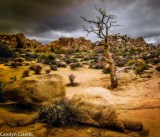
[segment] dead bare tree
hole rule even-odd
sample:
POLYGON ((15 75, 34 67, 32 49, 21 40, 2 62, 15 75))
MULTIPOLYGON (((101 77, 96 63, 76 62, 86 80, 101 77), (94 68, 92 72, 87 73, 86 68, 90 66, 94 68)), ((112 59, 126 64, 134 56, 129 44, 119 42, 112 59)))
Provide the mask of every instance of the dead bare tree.
POLYGON ((109 32, 109 31, 111 27, 116 27, 121 25, 117 25, 117 21, 115 21, 116 17, 115 15, 108 15, 105 9, 99 8, 101 9, 97 9, 95 6, 95 8, 100 15, 101 16, 96 16, 96 19, 94 20, 89 20, 84 17, 81 17, 84 21, 90 24, 90 26, 91 27, 87 28, 84 26, 83 25, 84 31, 86 31, 88 33, 87 35, 91 34, 89 33, 94 33, 97 37, 104 41, 104 46, 105 52, 107 59, 108 62, 110 67, 110 76, 111 84, 111 88, 116 88, 118 85, 118 81, 117 77, 116 68, 114 61, 111 54, 109 50, 111 44, 110 44, 108 40, 109 32))

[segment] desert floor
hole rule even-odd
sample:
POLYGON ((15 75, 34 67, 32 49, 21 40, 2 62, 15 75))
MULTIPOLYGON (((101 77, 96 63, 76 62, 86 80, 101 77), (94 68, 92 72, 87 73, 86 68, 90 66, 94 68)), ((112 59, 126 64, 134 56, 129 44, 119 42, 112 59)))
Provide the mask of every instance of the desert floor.
MULTIPOLYGON (((115 102, 118 115, 119 119, 124 119, 137 120, 143 122, 145 128, 149 130, 149 137, 160 137, 160 74, 157 73, 152 75, 151 79, 144 81, 140 81, 136 79, 130 81, 124 80, 119 82, 120 86, 115 90, 111 90, 115 102)), ((47 132, 47 136, 66 137, 72 136, 79 137, 83 136, 84 137, 88 137, 88 134, 95 134, 95 137, 99 134, 105 136, 104 129, 100 130, 93 127, 89 128, 84 126, 80 128, 81 127, 67 128, 56 128, 52 129, 48 128, 44 128, 42 124, 39 123, 25 127, 12 127, 5 125, 3 125, 3 121, 6 117, 11 118, 9 114, 13 114, 15 118, 18 115, 12 112, 7 109, 9 105, 5 104, 0 104, 0 131, 17 131, 15 132, 22 131, 27 131, 34 132, 36 137, 40 135, 44 137, 47 132)), ((109 79, 109 75, 103 74, 101 70, 88 69, 86 65, 85 67, 74 70, 72 70, 69 68, 59 68, 58 71, 53 71, 50 73, 58 74, 62 75, 65 79, 67 84, 69 82, 68 77, 69 74, 73 74, 77 76, 76 77, 75 82, 79 83, 79 85, 75 87, 67 87, 67 99, 71 99, 73 95, 77 93, 77 92, 81 92, 84 88, 92 86, 97 87, 103 87, 108 88, 110 83, 109 79)), ((21 67, 14 69, 0 65, 0 80, 8 81, 10 77, 15 76, 19 79, 22 73, 27 67, 21 67)), ((106 133, 111 133, 110 137, 114 134, 115 136, 116 132, 109 131, 106 133)), ((29 115, 27 114, 21 114, 21 118, 29 115)), ((119 136, 125 137, 126 136, 120 133, 119 132, 119 136)), ((35 115, 30 113, 31 117, 35 115)), ((49 68, 46 65, 45 68, 49 68)), ((42 74, 46 72, 43 71, 42 74)))

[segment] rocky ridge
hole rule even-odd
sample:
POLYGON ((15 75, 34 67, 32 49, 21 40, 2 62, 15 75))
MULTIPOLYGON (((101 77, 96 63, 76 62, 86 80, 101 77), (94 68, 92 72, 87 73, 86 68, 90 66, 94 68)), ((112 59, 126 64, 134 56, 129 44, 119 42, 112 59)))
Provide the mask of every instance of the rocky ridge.
POLYGON ((11 47, 12 48, 19 48, 28 49, 32 50, 40 48, 42 45, 41 43, 33 39, 30 39, 26 38, 24 34, 22 33, 17 33, 19 34, 7 35, 0 35, 0 44, 3 44, 11 47))
POLYGON ((61 38, 57 39, 59 40, 54 41, 49 44, 50 45, 52 49, 57 49, 55 48, 67 50, 69 49, 78 50, 89 50, 93 49, 93 44, 90 40, 86 40, 84 37, 76 38, 71 38, 63 37, 61 38))

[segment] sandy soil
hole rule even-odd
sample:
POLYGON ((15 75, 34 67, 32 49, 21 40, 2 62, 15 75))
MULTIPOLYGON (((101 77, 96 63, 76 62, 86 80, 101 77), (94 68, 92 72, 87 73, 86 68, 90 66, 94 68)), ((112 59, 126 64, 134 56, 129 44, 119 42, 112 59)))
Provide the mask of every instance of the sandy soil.
MULTIPOLYGON (((149 80, 140 82, 137 80, 129 82, 124 84, 120 83, 120 85, 118 89, 111 91, 113 95, 117 110, 118 115, 120 119, 125 119, 138 120, 143 122, 145 127, 149 130, 149 136, 152 137, 159 137, 160 135, 160 74, 156 73, 149 80)), ((69 82, 68 77, 69 74, 73 74, 76 75, 75 83, 76 82, 80 84, 76 87, 67 87, 67 98, 72 98, 72 97, 75 93, 80 92, 86 87, 94 86, 103 87, 107 88, 108 87, 110 83, 109 79, 109 75, 103 74, 101 70, 97 70, 89 69, 86 65, 84 68, 80 68, 76 70, 72 70, 68 68, 61 68, 57 70, 59 71, 52 71, 52 73, 59 74, 63 76, 66 80, 67 84, 69 82)), ((8 72, 10 68, 4 68, 0 67, 0 79, 2 79, 6 76, 3 75, 8 72)), ((16 71, 11 69, 9 76, 16 75, 16 71), (12 70, 13 73, 11 73, 12 70)), ((18 75, 21 72, 17 71, 18 75)), ((49 67, 44 67, 47 68, 49 67)), ((23 70, 25 69, 24 67, 23 70)))
MULTIPOLYGON (((157 73, 152 76, 152 78, 146 81, 139 82, 138 80, 132 81, 126 84, 121 84, 121 86, 117 89, 112 91, 118 114, 120 119, 125 119, 138 120, 143 122, 145 127, 145 128, 149 129, 149 131, 150 137, 159 137, 160 135, 160 74, 157 73)), ((68 68, 64 70, 63 68, 58 71, 54 73, 61 74, 63 74, 63 76, 69 83, 68 79, 68 75, 72 73, 77 76, 76 77, 75 81, 79 83, 80 85, 76 87, 68 87, 67 90, 67 97, 70 99, 76 92, 80 92, 86 87, 93 86, 106 87, 104 88, 109 87, 110 82, 109 81, 109 75, 103 74, 101 70, 97 70, 89 69, 82 68, 75 71, 72 71, 68 68)))

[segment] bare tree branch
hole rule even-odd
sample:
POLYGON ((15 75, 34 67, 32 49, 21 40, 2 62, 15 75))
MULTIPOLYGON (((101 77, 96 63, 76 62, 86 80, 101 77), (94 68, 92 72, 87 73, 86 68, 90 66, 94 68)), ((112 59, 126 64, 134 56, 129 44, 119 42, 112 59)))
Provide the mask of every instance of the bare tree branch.
POLYGON ((92 26, 90 26, 90 30, 85 28, 83 25, 84 30, 87 32, 87 37, 88 35, 88 34, 93 33, 97 35, 97 37, 102 38, 103 38, 103 39, 107 37, 109 33, 109 29, 112 27, 122 26, 120 25, 115 24, 118 22, 113 20, 117 18, 116 17, 115 15, 108 15, 106 11, 100 8, 101 9, 97 9, 95 5, 95 9, 99 12, 101 16, 96 16, 96 19, 94 20, 89 20, 82 16, 81 17, 84 21, 90 24, 92 24, 92 26))
POLYGON ((81 17, 84 21, 89 23, 94 24, 96 25, 97 23, 97 21, 91 20, 87 20, 85 17, 81 16, 81 17))
POLYGON ((99 38, 102 38, 102 36, 98 34, 99 30, 95 30, 92 26, 90 26, 91 30, 87 29, 83 24, 82 26, 85 32, 86 30, 87 34, 86 36, 87 36, 91 33, 95 33, 99 38), (97 31, 98 31, 98 32, 97 33, 97 31))
POLYGON ((124 71, 129 69, 133 69, 135 67, 136 63, 135 62, 132 66, 128 66, 121 69, 116 72, 117 74, 124 71))
POLYGON ((84 31, 88 32, 86 36, 87 36, 93 31, 89 31, 83 24, 82 26, 84 30, 84 31))

